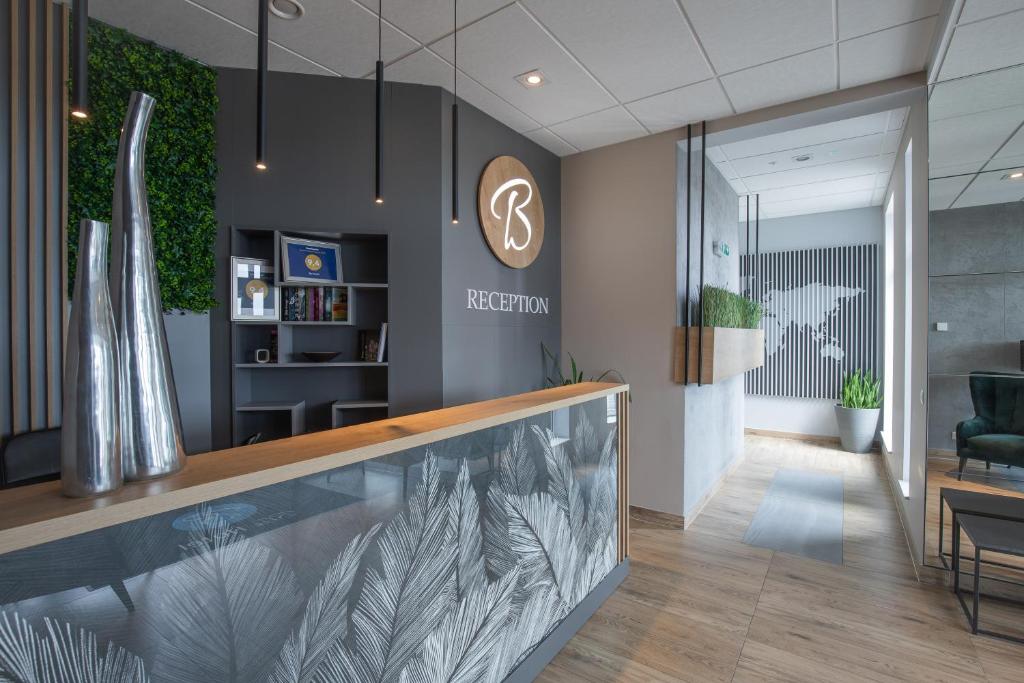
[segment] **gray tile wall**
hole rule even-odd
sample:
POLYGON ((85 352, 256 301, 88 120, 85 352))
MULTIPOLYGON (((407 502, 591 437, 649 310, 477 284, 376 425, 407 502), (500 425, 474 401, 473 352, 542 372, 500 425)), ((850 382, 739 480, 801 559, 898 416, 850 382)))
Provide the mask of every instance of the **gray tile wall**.
POLYGON ((928 340, 929 396, 928 449, 955 450, 955 444, 951 436, 956 424, 974 415, 966 374, 980 370, 1020 372, 1019 342, 1024 338, 1024 202, 930 212, 929 217, 929 334, 928 340), (935 328, 940 321, 948 324, 948 331, 940 332, 935 328))

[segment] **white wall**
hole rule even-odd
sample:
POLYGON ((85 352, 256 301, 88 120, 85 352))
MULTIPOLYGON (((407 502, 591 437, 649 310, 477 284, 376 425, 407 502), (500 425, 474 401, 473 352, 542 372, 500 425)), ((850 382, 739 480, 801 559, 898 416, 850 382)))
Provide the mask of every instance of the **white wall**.
POLYGON ((677 515, 683 515, 683 391, 671 378, 671 355, 676 309, 676 130, 571 156, 562 162, 562 350, 571 352, 588 374, 611 368, 620 370, 632 388, 630 443, 630 495, 632 504, 677 515))
MULTIPOLYGON (((831 247, 883 242, 884 228, 883 207, 863 208, 760 220, 760 247, 762 252, 831 247)), ((833 408, 835 402, 829 399, 774 397, 748 395, 746 399, 745 428, 809 435, 834 437, 838 435, 833 408)), ((741 219, 739 226, 740 240, 745 240, 746 222, 741 219)), ((742 241, 737 245, 741 254, 747 253, 746 246, 742 241)), ((751 221, 751 242, 753 243, 754 227, 751 221)), ((879 334, 882 328, 879 319, 879 334)))

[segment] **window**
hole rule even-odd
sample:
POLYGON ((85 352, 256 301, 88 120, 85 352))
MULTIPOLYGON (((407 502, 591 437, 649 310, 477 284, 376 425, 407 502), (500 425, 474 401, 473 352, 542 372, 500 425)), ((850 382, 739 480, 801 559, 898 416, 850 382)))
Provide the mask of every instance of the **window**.
POLYGON ((913 227, 912 154, 912 141, 908 141, 904 159, 904 193, 905 221, 903 233, 905 242, 904 276, 905 282, 904 305, 904 354, 903 429, 902 468, 900 484, 905 497, 909 497, 909 476, 912 427, 911 423, 913 410, 912 400, 911 353, 913 339, 912 312, 913 290, 913 246, 912 241, 913 227))
POLYGON ((883 346, 883 422, 881 436, 885 447, 890 453, 895 449, 892 439, 893 431, 894 353, 894 327, 895 323, 894 312, 895 262, 894 245, 894 196, 890 195, 885 211, 883 291, 884 291, 883 346))

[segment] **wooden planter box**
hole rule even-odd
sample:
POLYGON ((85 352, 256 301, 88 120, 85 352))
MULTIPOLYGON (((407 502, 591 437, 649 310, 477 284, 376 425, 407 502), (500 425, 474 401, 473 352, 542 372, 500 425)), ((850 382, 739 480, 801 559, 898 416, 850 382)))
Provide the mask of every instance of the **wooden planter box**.
POLYGON ((712 384, 764 365, 764 331, 760 329, 748 329, 709 327, 676 327, 673 348, 673 381, 681 384, 698 383, 698 330, 702 331, 703 341, 703 361, 700 376, 701 384, 712 384), (689 378, 685 377, 685 340, 688 333, 690 338, 689 353, 689 378))

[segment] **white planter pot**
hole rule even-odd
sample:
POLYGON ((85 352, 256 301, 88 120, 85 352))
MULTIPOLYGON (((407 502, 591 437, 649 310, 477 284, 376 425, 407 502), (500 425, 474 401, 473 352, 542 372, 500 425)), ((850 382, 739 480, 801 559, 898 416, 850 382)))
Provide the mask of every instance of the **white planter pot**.
POLYGON ((835 410, 841 444, 844 450, 859 453, 870 452, 878 429, 879 409, 868 409, 846 408, 840 405, 836 405, 835 410))

